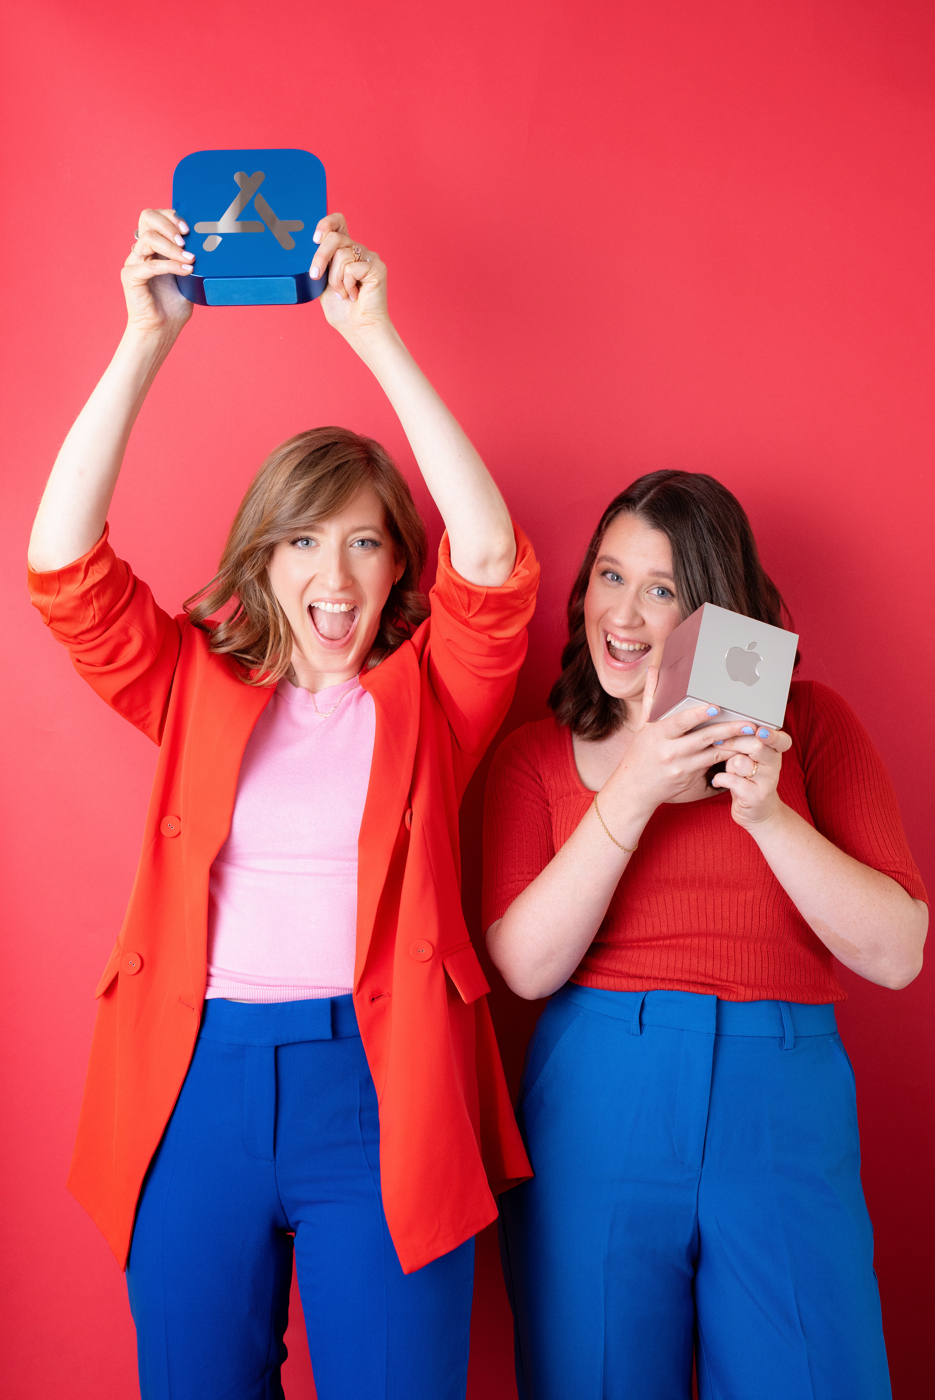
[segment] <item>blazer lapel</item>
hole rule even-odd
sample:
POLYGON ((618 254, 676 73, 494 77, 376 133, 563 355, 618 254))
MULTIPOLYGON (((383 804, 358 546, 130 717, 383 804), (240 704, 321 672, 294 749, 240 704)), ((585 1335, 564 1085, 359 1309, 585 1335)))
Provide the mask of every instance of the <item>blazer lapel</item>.
POLYGON ((196 660, 197 677, 189 720, 182 780, 183 810, 188 813, 186 850, 186 921, 190 967, 195 994, 200 995, 206 974, 206 934, 208 918, 208 884, 210 867, 229 832, 243 755, 251 733, 276 687, 246 685, 235 673, 232 663, 209 654, 206 649, 196 660))
POLYGON ((361 684, 374 698, 376 720, 373 759, 358 845, 358 899, 355 989, 360 984, 373 932, 376 915, 412 782, 420 719, 420 670, 415 646, 405 643, 379 666, 361 674, 361 684))

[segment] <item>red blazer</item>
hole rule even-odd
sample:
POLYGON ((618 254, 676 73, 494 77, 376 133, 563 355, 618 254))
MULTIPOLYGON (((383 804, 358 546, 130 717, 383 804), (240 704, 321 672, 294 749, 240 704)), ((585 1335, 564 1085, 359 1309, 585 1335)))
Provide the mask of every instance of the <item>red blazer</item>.
MULTIPOLYGON (((467 932, 461 908, 458 811, 465 786, 507 711, 526 648, 526 626, 534 608, 539 564, 519 529, 512 577, 499 589, 474 586, 455 573, 443 538, 429 617, 389 658, 360 677, 376 703, 375 749, 359 840, 358 913, 354 1003, 380 1106, 382 1194, 388 1224, 404 1271, 411 1272, 463 1242, 496 1217, 495 1193, 531 1175, 508 1095, 485 996, 489 990, 467 932)), ((165 613, 109 546, 106 533, 88 554, 61 570, 28 576, 34 603, 83 676, 104 699, 160 746, 140 862, 126 918, 96 991, 99 1005, 69 1187, 95 1221, 125 1268, 141 1184, 180 1093, 198 1034, 205 987, 209 869, 228 832, 245 744, 273 689, 244 684, 233 663, 210 652, 206 633, 165 613)))

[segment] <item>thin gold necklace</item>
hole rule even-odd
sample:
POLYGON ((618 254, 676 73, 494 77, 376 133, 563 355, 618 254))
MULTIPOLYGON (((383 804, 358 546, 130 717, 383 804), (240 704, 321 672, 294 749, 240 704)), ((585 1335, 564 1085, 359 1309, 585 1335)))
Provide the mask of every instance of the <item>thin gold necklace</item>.
POLYGON ((351 693, 353 686, 342 694, 331 708, 324 712, 320 711, 316 705, 314 693, 312 693, 312 704, 316 714, 323 718, 330 717, 344 698, 351 693))

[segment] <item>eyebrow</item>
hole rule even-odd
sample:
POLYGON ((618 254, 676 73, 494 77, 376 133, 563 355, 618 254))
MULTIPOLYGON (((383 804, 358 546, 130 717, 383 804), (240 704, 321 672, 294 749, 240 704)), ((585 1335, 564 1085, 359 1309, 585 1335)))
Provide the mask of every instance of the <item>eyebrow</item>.
MULTIPOLYGON (((604 555, 600 555, 595 562, 595 567, 602 563, 607 563, 619 569, 622 568, 621 562, 612 556, 604 555)), ((649 569, 645 572, 650 576, 664 579, 670 582, 674 582, 673 576, 664 570, 653 569, 649 569)))

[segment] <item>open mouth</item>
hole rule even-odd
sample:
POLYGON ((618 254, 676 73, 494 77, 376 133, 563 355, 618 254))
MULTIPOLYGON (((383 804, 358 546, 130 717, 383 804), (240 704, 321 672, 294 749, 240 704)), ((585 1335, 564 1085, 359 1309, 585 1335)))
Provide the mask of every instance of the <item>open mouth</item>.
POLYGON ((356 626, 360 613, 359 607, 353 603, 327 600, 317 600, 309 605, 307 610, 315 633, 323 642, 333 645, 343 645, 349 640, 356 626))
POLYGON ((631 666, 635 666, 641 662, 651 649, 651 644, 612 636, 609 632, 605 632, 605 644, 608 656, 616 663, 631 666))

